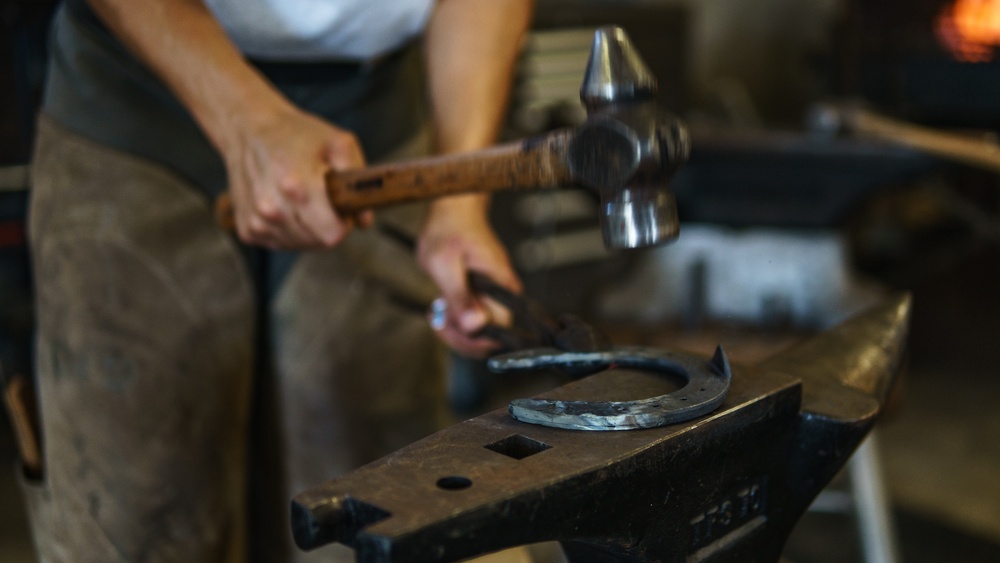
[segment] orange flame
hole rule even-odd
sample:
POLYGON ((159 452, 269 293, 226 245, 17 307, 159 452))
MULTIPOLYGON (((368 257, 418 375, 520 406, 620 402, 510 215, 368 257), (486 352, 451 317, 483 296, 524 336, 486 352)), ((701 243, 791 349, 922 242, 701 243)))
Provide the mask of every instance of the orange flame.
POLYGON ((957 60, 965 62, 990 62, 994 57, 994 48, 1000 45, 1000 0, 955 0, 954 3, 944 8, 936 21, 936 32, 941 41, 957 60))

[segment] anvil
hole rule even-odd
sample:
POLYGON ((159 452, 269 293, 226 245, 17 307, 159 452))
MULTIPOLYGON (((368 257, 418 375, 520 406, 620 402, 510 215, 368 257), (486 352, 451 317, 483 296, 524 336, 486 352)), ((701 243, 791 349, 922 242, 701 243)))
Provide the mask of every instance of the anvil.
MULTIPOLYGON (((298 545, 306 550, 334 541, 354 547, 359 563, 455 561, 512 546, 552 540, 560 541, 569 562, 777 562, 788 535, 809 504, 842 466, 875 422, 899 372, 910 313, 910 296, 898 295, 835 327, 756 365, 732 365, 732 386, 719 408, 698 418, 661 427, 620 432, 586 432, 520 423, 502 409, 459 423, 355 471, 297 495, 292 502, 292 527, 298 545)), ((544 393, 543 397, 557 399, 616 400, 661 394, 665 378, 625 369, 609 369, 544 393)))

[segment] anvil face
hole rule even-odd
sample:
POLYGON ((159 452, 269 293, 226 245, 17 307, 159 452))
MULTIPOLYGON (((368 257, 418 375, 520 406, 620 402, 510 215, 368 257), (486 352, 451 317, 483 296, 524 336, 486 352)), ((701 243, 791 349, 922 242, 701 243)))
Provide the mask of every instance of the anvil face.
MULTIPOLYGON (((335 540, 353 546, 362 562, 453 561, 511 546, 547 540, 561 541, 570 561, 777 561, 787 535, 810 502, 841 466, 873 422, 899 361, 909 309, 909 298, 902 297, 757 367, 734 366, 731 391, 718 410, 697 419, 659 428, 610 433, 572 431, 517 422, 502 409, 453 426, 345 476, 298 495, 293 502, 293 527, 300 546, 309 549, 335 540)), ((607 370, 544 394, 547 399, 621 400, 670 392, 670 380, 625 370, 607 370)))

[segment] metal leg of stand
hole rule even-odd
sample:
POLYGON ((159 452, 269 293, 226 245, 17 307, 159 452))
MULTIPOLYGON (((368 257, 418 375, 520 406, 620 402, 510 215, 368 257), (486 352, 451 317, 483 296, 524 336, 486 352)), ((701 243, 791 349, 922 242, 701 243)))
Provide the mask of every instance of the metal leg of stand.
POLYGON ((873 431, 861 445, 847 464, 852 499, 865 563, 896 563, 900 561, 895 529, 892 518, 891 507, 884 485, 883 474, 878 455, 876 431, 873 431))

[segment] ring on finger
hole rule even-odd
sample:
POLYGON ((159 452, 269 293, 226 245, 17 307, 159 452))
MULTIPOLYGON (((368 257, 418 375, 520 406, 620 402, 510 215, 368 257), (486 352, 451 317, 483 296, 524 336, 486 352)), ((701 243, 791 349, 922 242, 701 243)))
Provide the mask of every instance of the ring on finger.
POLYGON ((440 330, 444 329, 447 323, 447 301, 442 297, 438 297, 432 301, 430 308, 430 316, 429 323, 433 330, 440 330))

